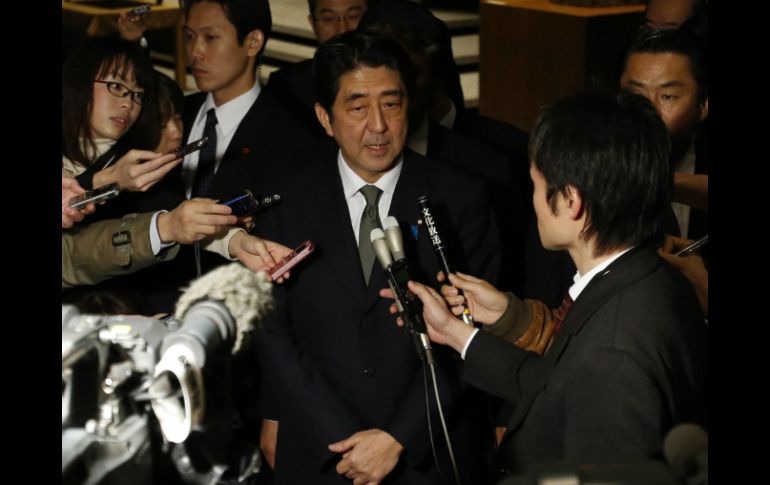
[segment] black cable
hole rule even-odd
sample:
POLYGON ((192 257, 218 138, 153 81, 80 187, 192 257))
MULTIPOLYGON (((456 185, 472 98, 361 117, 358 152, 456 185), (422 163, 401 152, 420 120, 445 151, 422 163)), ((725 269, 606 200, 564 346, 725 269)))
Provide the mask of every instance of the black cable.
POLYGON ((427 376, 428 372, 425 364, 425 360, 423 358, 423 375, 425 396, 426 410, 431 448, 439 476, 443 478, 436 451, 435 444, 433 437, 432 428, 432 424, 430 408, 427 376))
POLYGON ((460 480, 452 445, 442 407, 439 394, 435 371, 435 367, 433 364, 429 364, 431 372, 438 410, 444 434, 455 479, 457 485, 462 485, 460 480))

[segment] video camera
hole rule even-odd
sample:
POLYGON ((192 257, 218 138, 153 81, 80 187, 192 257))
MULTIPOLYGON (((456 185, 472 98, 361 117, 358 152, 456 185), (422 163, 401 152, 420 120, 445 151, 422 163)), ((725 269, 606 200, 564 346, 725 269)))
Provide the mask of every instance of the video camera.
MULTIPOLYGON (((245 430, 243 408, 234 396, 253 393, 242 389, 236 364, 249 331, 259 315, 255 308, 261 311, 269 304, 269 287, 263 283, 230 285, 235 293, 249 291, 253 294, 246 319, 224 294, 219 298, 201 297, 197 293, 221 291, 224 272, 211 277, 195 290, 187 291, 196 298, 186 308, 181 322, 174 318, 157 319, 131 315, 106 316, 81 314, 74 306, 62 306, 62 484, 205 483, 248 483, 260 470, 261 460, 253 429, 245 430)), ((240 272, 230 280, 245 277, 240 272)))

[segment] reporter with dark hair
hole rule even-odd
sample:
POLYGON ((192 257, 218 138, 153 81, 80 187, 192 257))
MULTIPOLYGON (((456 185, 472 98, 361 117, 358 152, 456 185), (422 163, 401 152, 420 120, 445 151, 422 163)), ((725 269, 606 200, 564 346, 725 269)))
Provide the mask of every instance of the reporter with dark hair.
POLYGON ((482 280, 462 275, 450 275, 451 283, 465 292, 461 297, 453 287, 442 288, 448 305, 467 304, 484 331, 471 328, 452 316, 438 292, 412 281, 410 287, 424 303, 424 315, 432 341, 453 347, 465 361, 465 380, 516 405, 498 452, 500 469, 521 473, 540 463, 624 463, 661 458, 663 437, 677 422, 705 422, 706 332, 694 293, 682 276, 655 253, 662 236, 660 215, 670 201, 672 184, 666 128, 652 105, 642 97, 624 94, 616 98, 597 95, 578 95, 558 101, 546 109, 536 121, 530 146, 533 198, 541 241, 547 249, 567 251, 579 271, 559 311, 501 292, 482 280), (542 356, 510 344, 517 339, 534 337, 546 350, 542 356))

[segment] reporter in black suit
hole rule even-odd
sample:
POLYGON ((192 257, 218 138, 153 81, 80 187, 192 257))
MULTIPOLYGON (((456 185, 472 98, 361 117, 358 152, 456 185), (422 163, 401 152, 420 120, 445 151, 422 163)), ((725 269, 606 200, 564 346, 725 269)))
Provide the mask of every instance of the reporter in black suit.
POLYGON ((659 214, 669 205, 672 185, 665 126, 651 104, 637 95, 622 95, 617 99, 595 95, 579 95, 554 103, 536 121, 531 149, 534 160, 530 170, 534 185, 534 202, 541 240, 548 249, 566 249, 579 271, 569 292, 574 302, 552 313, 538 314, 536 302, 519 300, 476 278, 452 275, 451 282, 466 292, 464 298, 452 287, 441 288, 450 306, 466 300, 477 321, 488 325, 485 331, 472 330, 450 315, 440 294, 419 284, 409 283, 424 303, 430 338, 463 353, 467 382, 514 402, 516 408, 498 452, 500 468, 518 473, 541 463, 618 463, 650 460, 662 457, 662 439, 673 425, 685 421, 705 422, 706 332, 694 293, 683 278, 654 252, 661 235, 659 214), (514 347, 510 342, 540 326, 546 348, 543 356, 514 347))
MULTIPOLYGON (((153 203, 162 208, 171 208, 187 198, 198 198, 226 200, 247 189, 256 194, 273 192, 269 184, 278 160, 287 161, 288 155, 308 142, 307 130, 261 88, 257 76, 257 69, 271 30, 271 13, 267 0, 250 0, 245 2, 188 0, 184 2, 186 46, 197 87, 202 91, 186 97, 184 116, 184 143, 189 143, 206 135, 210 142, 201 150, 187 156, 181 166, 166 177, 164 186, 155 191, 153 203), (213 148, 209 164, 205 170, 201 169, 201 159, 207 148, 213 148)), ((183 249, 172 265, 165 268, 165 272, 149 279, 143 287, 150 306, 156 311, 168 311, 179 295, 179 288, 195 277, 199 260, 202 273, 230 260, 239 260, 255 271, 272 266, 275 255, 289 253, 288 248, 256 237, 239 228, 232 228, 225 234, 203 240, 198 258, 193 248, 183 249)), ((190 208, 202 211, 206 205, 200 204, 190 208)), ((178 224, 184 224, 184 219, 179 217, 178 224)))
MULTIPOLYGON (((377 261, 363 268, 359 254, 360 221, 365 202, 361 188, 371 184, 383 191, 376 208, 380 220, 390 213, 402 224, 407 254, 414 274, 431 280, 439 266, 426 232, 416 226, 418 195, 429 195, 435 206, 442 207, 447 234, 455 234, 451 241, 457 263, 494 279, 499 261, 495 224, 480 180, 404 149, 407 130, 406 114, 413 77, 407 56, 394 41, 379 34, 348 32, 320 46, 315 58, 319 103, 315 105, 320 122, 337 143, 326 142, 300 164, 295 164, 276 187, 286 194, 285 201, 256 223, 260 233, 295 246, 308 238, 318 246, 314 254, 293 272, 288 286, 275 289, 276 311, 264 323, 259 350, 264 374, 274 395, 270 416, 279 422, 275 465, 276 483, 361 483, 426 484, 453 483, 433 398, 431 416, 437 453, 444 475, 439 477, 430 448, 422 368, 411 341, 388 321, 387 304, 377 293, 387 283, 377 261)), ((483 446, 478 413, 470 394, 459 383, 456 357, 440 352, 437 368, 439 387, 459 469, 466 483, 478 483, 483 446)))

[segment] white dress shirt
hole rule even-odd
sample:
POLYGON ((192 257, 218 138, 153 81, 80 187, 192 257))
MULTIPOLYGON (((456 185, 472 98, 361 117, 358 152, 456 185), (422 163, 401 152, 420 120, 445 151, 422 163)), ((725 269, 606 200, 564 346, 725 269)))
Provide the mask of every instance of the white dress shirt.
MULTIPOLYGON (((222 159, 239 125, 257 99, 261 92, 261 87, 258 80, 251 89, 220 106, 215 106, 212 93, 208 93, 206 99, 198 111, 187 141, 189 143, 202 137, 208 110, 214 107, 217 120, 216 128, 217 140, 214 173, 218 171, 222 159)), ((201 245, 205 250, 217 253, 229 260, 233 261, 237 259, 231 256, 229 250, 229 243, 233 236, 244 229, 237 227, 232 227, 224 236, 216 238, 207 238, 201 241, 201 245)), ((182 177, 185 185, 186 197, 190 198, 197 168, 200 151, 196 151, 185 157, 182 167, 182 177)))
MULTIPOLYGON (((216 173, 223 157, 240 123, 259 96, 261 89, 259 82, 256 82, 252 88, 239 96, 217 107, 214 102, 212 93, 208 94, 205 101, 199 109, 188 138, 187 143, 197 140, 202 137, 209 108, 214 108, 217 120, 216 130, 217 140, 214 172, 216 173)), ((182 167, 182 176, 185 184, 186 196, 189 200, 191 196, 193 183, 198 164, 200 151, 196 151, 185 157, 182 167)))
POLYGON ((339 150, 338 155, 338 169, 340 174, 344 195, 348 206, 351 223, 355 236, 356 244, 359 239, 360 222, 366 203, 364 195, 359 190, 366 185, 375 185, 382 191, 378 206, 378 212, 381 222, 387 217, 393 196, 402 168, 403 155, 399 155, 394 167, 383 175, 375 182, 370 184, 365 181, 350 168, 339 150))

